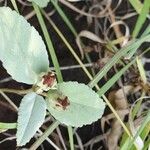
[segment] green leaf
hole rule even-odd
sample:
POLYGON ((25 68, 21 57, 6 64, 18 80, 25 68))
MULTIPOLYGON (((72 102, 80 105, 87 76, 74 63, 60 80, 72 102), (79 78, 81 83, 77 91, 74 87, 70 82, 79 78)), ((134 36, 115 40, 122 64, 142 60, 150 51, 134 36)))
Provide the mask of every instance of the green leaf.
POLYGON ((101 89, 97 92, 99 95, 99 96, 103 96, 101 95, 105 94, 105 92, 109 90, 118 79, 119 81, 119 79, 124 73, 135 61, 134 59, 133 61, 132 61, 128 64, 125 66, 119 71, 108 81, 101 87, 103 88, 99 88, 101 89))
POLYGON ((140 13, 142 9, 143 5, 140 0, 129 0, 129 1, 134 8, 137 12, 137 13, 141 14, 140 13))
POLYGON ((23 98, 19 108, 18 117, 17 136, 17 144, 18 146, 22 146, 26 144, 34 135, 39 128, 43 123, 45 118, 46 112, 46 103, 44 99, 40 96, 35 93, 29 93, 23 98))
POLYGON ((91 124, 93 122, 97 120, 101 117, 103 113, 105 108, 105 104, 102 99, 100 99, 97 93, 96 93, 90 88, 84 84, 80 84, 76 82, 65 82, 58 84, 58 89, 63 95, 67 96, 70 103, 68 107, 64 110, 57 109, 57 104, 55 108, 54 106, 54 102, 57 100, 54 100, 56 96, 57 95, 53 94, 53 100, 51 95, 51 98, 47 99, 47 106, 50 113, 58 120, 62 123, 68 126, 80 127, 87 124, 91 124))
POLYGON ((137 21, 134 29, 132 35, 134 38, 138 35, 146 19, 148 14, 149 14, 150 4, 150 0, 144 0, 144 3, 141 11, 137 21))
POLYGON ((148 25, 142 34, 141 37, 143 37, 148 34, 150 33, 150 25, 148 25))
POLYGON ((8 72, 12 77, 14 79, 19 82, 27 83, 28 84, 32 84, 36 83, 38 76, 41 72, 46 72, 48 69, 49 64, 48 61, 48 56, 47 54, 45 45, 41 38, 41 37, 34 27, 30 26, 30 24, 21 16, 16 12, 7 7, 1 7, 0 10, 0 59, 3 63, 3 65, 8 72))
POLYGON ((39 7, 45 7, 49 4, 47 3, 51 0, 28 0, 28 1, 36 3, 39 7))

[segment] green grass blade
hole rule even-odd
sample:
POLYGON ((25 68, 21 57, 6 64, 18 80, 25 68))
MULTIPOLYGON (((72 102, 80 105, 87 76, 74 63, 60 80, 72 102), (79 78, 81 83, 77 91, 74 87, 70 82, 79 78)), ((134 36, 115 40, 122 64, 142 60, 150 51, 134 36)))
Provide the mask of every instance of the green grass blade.
POLYGON ((11 2, 15 10, 19 13, 19 11, 15 0, 11 0, 11 2))
POLYGON ((100 89, 97 93, 98 93, 100 97, 104 94, 105 94, 106 91, 110 89, 113 85, 123 74, 135 61, 134 59, 133 61, 132 61, 124 67, 111 78, 105 85, 101 88, 100 89))
POLYGON ((50 55, 52 59, 52 61, 54 65, 56 72, 58 80, 58 82, 62 82, 63 80, 62 75, 60 69, 59 62, 58 64, 57 56, 56 56, 54 48, 52 42, 48 33, 48 31, 46 27, 45 23, 40 11, 39 7, 34 3, 33 2, 33 6, 37 16, 39 22, 41 27, 46 41, 49 51, 50 55))
MULTIPOLYGON (((139 110, 143 100, 143 96, 141 96, 141 97, 137 103, 134 107, 132 113, 132 120, 133 118, 133 121, 136 116, 139 110)), ((145 93, 144 92, 144 94, 145 94, 145 93)))
POLYGON ((150 129, 150 121, 149 121, 144 129, 141 134, 141 139, 142 137, 143 141, 145 140, 148 135, 149 137, 150 129))
POLYGON ((142 37, 150 33, 150 25, 148 25, 146 29, 144 31, 141 37, 142 37))
POLYGON ((70 150, 74 150, 74 145, 73 134, 73 130, 71 126, 69 126, 68 129, 69 138, 70 146, 70 150))
POLYGON ((113 66, 114 65, 116 64, 121 57, 126 56, 126 55, 130 50, 130 54, 131 52, 133 55, 133 51, 135 53, 138 47, 144 42, 150 40, 150 35, 148 35, 146 36, 134 41, 128 45, 129 46, 123 48, 116 53, 113 57, 113 58, 109 60, 107 64, 100 70, 94 78, 89 84, 89 85, 92 89, 106 74, 113 66))
POLYGON ((17 127, 17 123, 4 123, 0 122, 0 129, 15 129, 17 127))
POLYGON ((144 145, 144 146, 143 150, 149 150, 150 148, 150 138, 148 138, 144 145))
POLYGON ((142 80, 145 85, 147 82, 146 74, 142 63, 141 59, 137 57, 136 60, 138 69, 142 80))
POLYGON ((142 5, 141 1, 137 0, 129 0, 129 1, 136 11, 136 12, 140 14, 141 10, 142 10, 143 4, 142 5))
POLYGON ((75 36, 76 38, 77 34, 77 33, 75 29, 68 18, 64 12, 61 8, 56 0, 51 0, 51 2, 54 6, 57 11, 62 18, 63 20, 67 25, 75 36))
POLYGON ((142 26, 144 23, 146 19, 147 15, 149 12, 150 4, 150 0, 145 0, 144 3, 144 4, 140 13, 140 16, 139 16, 134 29, 133 32, 132 37, 134 37, 134 38, 139 34, 140 30, 142 27, 142 26))
POLYGON ((28 149, 30 150, 36 150, 44 141, 53 131, 57 128, 60 123, 57 121, 55 122, 49 127, 48 128, 38 140, 28 149))
POLYGON ((140 137, 140 135, 143 131, 149 122, 150 120, 150 110, 147 114, 147 115, 144 119, 139 129, 133 139, 129 140, 130 139, 126 140, 126 141, 122 147, 121 146, 121 150, 128 150, 126 149, 130 150, 134 143, 134 142, 139 135, 140 137))

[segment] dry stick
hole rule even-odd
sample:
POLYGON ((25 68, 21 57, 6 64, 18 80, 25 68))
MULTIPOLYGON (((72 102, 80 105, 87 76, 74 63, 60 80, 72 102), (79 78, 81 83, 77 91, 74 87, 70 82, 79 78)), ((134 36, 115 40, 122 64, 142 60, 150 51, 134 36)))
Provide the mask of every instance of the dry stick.
POLYGON ((39 139, 28 149, 31 150, 36 150, 43 141, 48 138, 49 134, 55 130, 56 128, 56 126, 57 128, 60 123, 57 121, 55 122, 50 126, 48 128, 43 134, 43 135, 39 137, 39 139))
POLYGON ((82 141, 80 137, 76 131, 74 131, 74 133, 76 136, 76 137, 79 147, 80 150, 84 150, 84 147, 82 141))
POLYGON ((32 6, 32 4, 28 2, 24 2, 23 0, 16 0, 24 6, 32 6))
MULTIPOLYGON (((52 141, 48 138, 45 139, 57 150, 60 150, 60 148, 52 141)), ((42 137, 43 132, 39 130, 38 132, 41 134, 42 137)))
POLYGON ((5 0, 0 0, 0 3, 4 1, 5 0))
POLYGON ((9 109, 14 112, 17 112, 15 108, 14 110, 14 107, 13 107, 9 104, 6 102, 0 100, 0 106, 4 107, 2 108, 7 107, 5 108, 9 109))
POLYGON ((6 78, 5 78, 1 80, 0 79, 0 84, 3 83, 8 82, 12 80, 12 77, 8 77, 6 78))
POLYGON ((32 87, 31 89, 22 90, 12 89, 4 88, 0 88, 0 91, 8 93, 14 93, 19 95, 23 95, 29 93, 29 92, 33 92, 33 91, 32 87))
POLYGON ((13 140, 17 138, 14 136, 11 137, 5 138, 5 139, 0 141, 0 145, 1 144, 9 140, 13 140))
POLYGON ((32 11, 25 16, 23 17, 27 20, 28 20, 32 18, 35 14, 35 11, 32 11))
MULTIPOLYGON (((34 10, 32 11, 25 16, 23 17, 27 20, 31 19, 35 14, 36 14, 34 10)), ((53 10, 46 15, 51 16, 55 13, 55 11, 57 10, 53 10)))
MULTIPOLYGON (((81 65, 73 65, 71 66, 64 66, 60 67, 60 70, 65 70, 76 69, 80 69, 81 67, 81 65)), ((95 64, 91 63, 88 63, 83 65, 86 67, 91 67, 95 64)), ((54 70, 54 67, 50 67, 51 70, 54 70)))
POLYGON ((64 149, 65 150, 67 150, 65 143, 60 130, 58 126, 56 129, 56 130, 59 137, 62 145, 64 149))
POLYGON ((17 112, 18 110, 18 108, 12 101, 5 93, 0 90, 0 93, 7 101, 17 112))
MULTIPOLYGON (((117 38, 118 39, 123 36, 123 35, 120 30, 119 25, 114 25, 116 26, 113 26, 114 31, 117 38)), ((116 22, 114 13, 113 12, 111 8, 108 9, 109 11, 110 18, 112 23, 115 23, 116 22)), ((120 45, 121 47, 121 44, 120 45)))

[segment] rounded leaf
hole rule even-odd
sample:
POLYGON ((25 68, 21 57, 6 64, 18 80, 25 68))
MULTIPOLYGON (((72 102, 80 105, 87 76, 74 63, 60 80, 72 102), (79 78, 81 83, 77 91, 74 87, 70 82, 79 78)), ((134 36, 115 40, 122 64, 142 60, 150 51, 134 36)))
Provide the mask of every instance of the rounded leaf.
POLYGON ((28 0, 28 1, 36 3, 36 4, 41 7, 45 7, 49 4, 47 3, 51 0, 28 0))
POLYGON ((26 144, 34 135, 39 128, 43 123, 45 118, 46 112, 46 103, 44 99, 40 96, 33 92, 34 93, 30 93, 26 95, 25 95, 21 102, 19 109, 18 115, 17 134, 16 133, 17 139, 17 146, 22 146, 26 144))
POLYGON ((37 82, 38 75, 42 72, 46 72, 47 71, 49 66, 48 57, 45 45, 41 37, 34 27, 30 26, 30 24, 20 15, 16 12, 7 7, 1 7, 0 10, 0 59, 3 63, 3 66, 12 77, 14 79, 19 82, 21 82, 29 84, 33 84, 37 82))
MULTIPOLYGON (((65 102, 61 102, 62 105, 62 103, 67 104, 67 108, 63 109, 59 109, 60 106, 59 106, 57 102, 54 108, 54 103, 56 101, 51 98, 47 99, 47 106, 49 111, 54 117, 54 118, 58 120, 62 123, 68 126, 80 127, 87 124, 91 124, 92 122, 96 121, 101 117, 103 113, 105 108, 105 104, 101 98, 99 98, 99 95, 86 85, 84 84, 80 84, 76 82, 66 82, 58 84, 58 89, 63 95, 67 97, 68 101, 67 102, 65 97, 63 100, 65 102), (57 108, 58 106, 58 110, 57 108)), ((53 96, 56 97, 56 95, 53 96)), ((58 103, 60 101, 59 99, 58 103)))

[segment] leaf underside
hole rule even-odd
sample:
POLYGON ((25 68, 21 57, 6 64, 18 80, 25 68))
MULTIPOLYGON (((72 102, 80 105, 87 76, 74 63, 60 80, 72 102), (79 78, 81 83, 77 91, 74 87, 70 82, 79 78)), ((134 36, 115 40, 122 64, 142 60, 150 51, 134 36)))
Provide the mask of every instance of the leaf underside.
POLYGON ((48 57, 45 45, 41 37, 34 27, 30 26, 30 24, 20 15, 16 12, 7 7, 0 7, 0 59, 2 62, 4 67, 7 71, 12 77, 14 79, 19 82, 21 82, 29 84, 34 84, 37 80, 38 75, 42 72, 46 72, 47 71, 49 66, 48 57))
POLYGON ((22 146, 26 144, 34 135, 39 128, 43 123, 45 118, 46 112, 46 103, 44 99, 40 96, 35 93, 30 93, 26 95, 25 95, 21 102, 19 109, 18 115, 17 134, 16 133, 17 139, 17 146, 22 146))
POLYGON ((70 104, 66 110, 58 110, 52 106, 51 102, 53 102, 49 99, 47 99, 47 106, 49 111, 54 117, 54 118, 58 120, 62 123, 68 126, 80 127, 84 125, 90 124, 95 121, 96 121, 101 117, 103 113, 105 108, 105 104, 102 99, 99 98, 98 94, 94 92, 94 91, 84 84, 80 84, 76 82, 66 82, 58 84, 58 88, 63 94, 63 95, 67 96, 70 102, 70 104))

